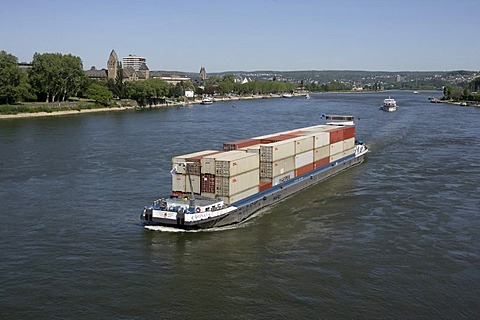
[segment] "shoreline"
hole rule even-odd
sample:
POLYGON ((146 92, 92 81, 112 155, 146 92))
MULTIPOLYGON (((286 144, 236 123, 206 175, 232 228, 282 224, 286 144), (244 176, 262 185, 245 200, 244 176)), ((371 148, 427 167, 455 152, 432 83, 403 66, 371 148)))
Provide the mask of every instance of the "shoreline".
MULTIPOLYGON (((0 115, 0 120, 5 119, 18 119, 25 118, 46 117, 61 116, 90 113, 99 112, 115 112, 132 110, 136 110, 137 107, 128 106, 128 107, 118 106, 120 107, 115 107, 91 109, 70 110, 60 111, 24 113, 0 115)), ((229 97, 220 97, 214 98, 214 102, 236 101, 243 100, 283 98, 281 94, 270 94, 268 95, 235 96, 229 97)), ((202 100, 192 100, 194 101, 182 102, 168 102, 164 104, 145 106, 144 109, 152 109, 168 107, 181 107, 186 105, 191 106, 189 105, 201 104, 202 100)), ((291 96, 294 97, 299 97, 304 96, 308 93, 296 93, 291 96)))

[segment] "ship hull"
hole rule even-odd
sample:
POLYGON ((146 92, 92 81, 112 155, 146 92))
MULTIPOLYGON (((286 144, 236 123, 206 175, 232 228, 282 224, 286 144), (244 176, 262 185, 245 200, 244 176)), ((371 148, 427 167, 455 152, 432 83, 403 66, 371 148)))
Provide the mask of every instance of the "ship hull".
POLYGON ((318 169, 313 170, 303 175, 284 182, 240 201, 231 204, 231 211, 222 215, 199 221, 191 222, 186 222, 184 219, 178 218, 176 220, 159 218, 150 216, 149 220, 142 218, 144 225, 153 225, 166 226, 184 229, 206 229, 231 225, 241 223, 260 210, 273 205, 303 190, 319 183, 333 176, 354 166, 361 164, 364 160, 364 153, 363 155, 347 157, 318 169))

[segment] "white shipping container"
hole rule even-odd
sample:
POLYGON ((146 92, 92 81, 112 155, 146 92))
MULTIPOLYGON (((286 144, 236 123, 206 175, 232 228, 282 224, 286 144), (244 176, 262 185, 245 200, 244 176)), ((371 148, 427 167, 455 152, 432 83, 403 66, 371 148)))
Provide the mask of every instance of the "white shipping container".
POLYGON ((307 165, 313 163, 313 150, 309 150, 311 151, 307 151, 300 154, 295 155, 295 169, 297 169, 307 165))
POLYGON ((312 134, 314 138, 314 148, 319 148, 324 146, 328 146, 330 143, 330 133, 328 132, 314 132, 316 133, 312 133, 312 134))
POLYGON ((295 156, 290 157, 271 162, 260 162, 260 177, 265 178, 273 178, 295 169, 295 156))
POLYGON ((176 156, 172 158, 172 169, 174 169, 174 167, 178 174, 184 174, 186 173, 185 166, 181 165, 178 164, 186 162, 186 159, 192 158, 209 154, 211 154, 219 151, 213 150, 204 150, 198 152, 182 155, 176 156))
POLYGON ((218 176, 228 177, 237 175, 246 172, 257 169, 259 169, 259 154, 255 153, 248 153, 242 150, 241 153, 232 153, 230 152, 222 155, 222 156, 215 158, 215 162, 216 170, 215 175, 218 176))
POLYGON ((313 161, 315 162, 328 157, 330 156, 330 146, 328 145, 327 145, 317 148, 314 149, 314 153, 313 157, 314 157, 313 161))
POLYGON ((278 185, 278 184, 289 180, 294 178, 295 176, 295 170, 288 172, 277 176, 272 179, 272 186, 278 185))
POLYGON ((259 184, 259 169, 250 171, 235 176, 227 177, 215 177, 215 188, 217 196, 230 196, 254 187, 258 188, 259 184))
POLYGON ((259 190, 258 186, 252 188, 241 192, 230 196, 228 197, 218 197, 226 204, 230 204, 234 202, 239 201, 247 197, 255 194, 259 192, 259 190))
POLYGON ((348 150, 352 148, 354 148, 355 144, 355 137, 354 137, 347 139, 343 140, 344 146, 343 145, 343 150, 348 150))
POLYGON ((307 151, 313 150, 314 142, 314 140, 312 136, 306 135, 308 136, 300 136, 292 139, 295 141, 295 153, 296 155, 307 151))
POLYGON ((343 152, 343 141, 341 141, 331 144, 330 145, 330 154, 333 155, 343 152))
POLYGON ((277 160, 286 158, 294 156, 295 152, 295 146, 294 141, 290 140, 286 140, 267 144, 262 144, 260 147, 260 162, 272 162, 277 160))

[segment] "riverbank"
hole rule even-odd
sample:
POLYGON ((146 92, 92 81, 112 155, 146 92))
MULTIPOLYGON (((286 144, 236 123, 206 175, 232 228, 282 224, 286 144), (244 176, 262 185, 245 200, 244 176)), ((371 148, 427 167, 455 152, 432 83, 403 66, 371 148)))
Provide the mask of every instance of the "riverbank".
MULTIPOLYGON (((91 109, 67 110, 63 111, 41 112, 10 114, 0 114, 0 119, 32 118, 36 117, 57 116, 64 116, 69 115, 90 113, 99 112, 115 112, 133 110, 139 109, 138 107, 128 106, 119 106, 117 107, 91 109)), ((214 102, 235 101, 257 99, 263 99, 282 98, 282 94, 269 94, 265 95, 236 96, 218 97, 214 97, 214 102)), ((180 107, 190 105, 201 104, 202 100, 190 100, 192 101, 180 102, 168 101, 163 104, 149 106, 145 106, 144 109, 155 108, 160 108, 176 106, 180 107)), ((298 97, 305 96, 307 93, 294 93, 291 97, 298 97)))

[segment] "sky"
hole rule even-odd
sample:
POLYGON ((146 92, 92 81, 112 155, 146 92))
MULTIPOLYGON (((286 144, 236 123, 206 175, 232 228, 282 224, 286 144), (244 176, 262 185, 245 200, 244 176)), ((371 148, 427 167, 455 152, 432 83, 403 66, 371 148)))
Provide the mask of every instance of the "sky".
POLYGON ((273 70, 278 71, 320 70, 425 71, 480 70, 480 0, 246 0, 128 0, 0 0, 0 49, 17 57, 20 62, 31 62, 35 52, 71 54, 81 58, 85 70, 94 66, 98 69, 105 68, 110 52, 114 49, 120 59, 130 54, 145 57, 150 70, 198 72, 202 66, 209 72, 273 70))

